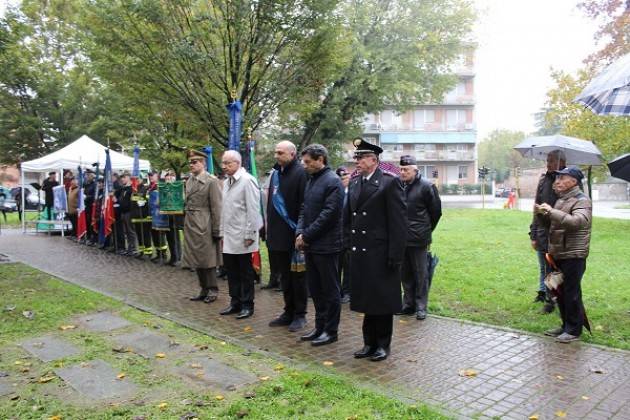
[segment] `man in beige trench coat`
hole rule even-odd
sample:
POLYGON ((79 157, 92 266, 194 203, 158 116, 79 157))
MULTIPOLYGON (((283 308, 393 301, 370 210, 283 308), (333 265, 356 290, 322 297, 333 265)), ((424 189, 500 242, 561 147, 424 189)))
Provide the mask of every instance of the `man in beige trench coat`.
POLYGON ((194 301, 203 301, 209 304, 217 299, 218 291, 216 276, 216 267, 222 265, 221 242, 220 228, 221 224, 222 194, 220 182, 217 178, 206 171, 206 155, 198 151, 192 150, 187 153, 191 174, 185 185, 185 203, 184 242, 183 260, 185 265, 196 269, 201 290, 198 296, 190 298, 194 301))

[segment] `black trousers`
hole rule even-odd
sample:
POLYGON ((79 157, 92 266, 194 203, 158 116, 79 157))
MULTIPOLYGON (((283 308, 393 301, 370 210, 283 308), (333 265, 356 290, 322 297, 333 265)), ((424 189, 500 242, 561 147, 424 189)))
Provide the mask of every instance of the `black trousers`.
POLYGON ((254 281, 255 275, 251 261, 252 253, 240 254, 229 254, 223 253, 223 265, 227 272, 228 280, 229 294, 231 298, 231 305, 238 308, 245 309, 254 309, 254 281))
POLYGON ((338 282, 340 286, 341 296, 345 296, 350 294, 351 277, 350 268, 350 252, 347 250, 345 250, 340 253, 339 257, 338 278, 338 282))
POLYGON ((317 331, 326 332, 331 335, 337 334, 340 317, 341 306, 340 301, 340 291, 338 281, 338 273, 339 253, 327 254, 316 254, 305 252, 306 272, 306 276, 308 285, 315 309, 315 327, 317 331))
POLYGON ((123 225, 122 218, 120 211, 115 207, 115 220, 113 226, 113 245, 116 250, 122 250, 126 249, 125 242, 125 238, 123 225))
POLYGON ((380 347, 384 349, 389 353, 393 330, 393 314, 375 315, 365 314, 364 316, 362 329, 364 341, 364 345, 374 348, 380 347))
POLYGON ((170 261, 168 262, 174 263, 180 261, 182 253, 181 250, 181 242, 179 234, 179 227, 175 216, 169 216, 169 229, 166 234, 167 241, 170 255, 170 261))
POLYGON ((429 288, 427 268, 427 247, 406 247, 402 269, 402 284, 404 293, 403 308, 411 308, 415 311, 426 311, 427 307, 429 288))
POLYGON ((53 209, 53 205, 52 204, 50 205, 46 204, 44 207, 44 211, 46 212, 46 219, 48 220, 52 220, 53 209))
POLYGON ((68 214, 67 216, 72 226, 72 232, 69 234, 72 236, 76 236, 77 232, 77 222, 78 220, 76 212, 75 214, 68 214))
POLYGON ((200 295, 205 296, 211 295, 212 296, 218 296, 218 288, 216 276, 216 267, 211 268, 196 268, 196 272, 198 277, 199 283, 201 290, 200 295))
POLYGON ((304 273, 291 272, 291 258, 292 252, 288 251, 269 251, 270 266, 275 267, 277 274, 281 279, 284 303, 284 316, 291 319, 298 317, 304 317, 306 313, 308 294, 306 279, 304 273))
POLYGON ((167 248, 165 241, 165 231, 151 228, 151 237, 153 245, 158 255, 162 253, 164 256, 167 248))
POLYGON ((135 232, 137 237, 138 245, 138 250, 145 255, 152 255, 153 247, 152 249, 151 232, 151 224, 142 222, 134 222, 133 224, 135 232))
POLYGON ((581 285, 581 280, 586 268, 586 260, 582 258, 570 259, 556 260, 556 264, 564 277, 564 281, 561 287, 561 292, 557 300, 562 322, 563 331, 574 336, 580 336, 585 322, 585 312, 582 300, 581 285))
POLYGON ((282 286, 282 275, 286 273, 283 267, 284 267, 288 258, 288 265, 290 271, 290 255, 289 251, 273 251, 268 248, 269 263, 270 271, 270 276, 268 284, 269 287, 275 287, 282 286))

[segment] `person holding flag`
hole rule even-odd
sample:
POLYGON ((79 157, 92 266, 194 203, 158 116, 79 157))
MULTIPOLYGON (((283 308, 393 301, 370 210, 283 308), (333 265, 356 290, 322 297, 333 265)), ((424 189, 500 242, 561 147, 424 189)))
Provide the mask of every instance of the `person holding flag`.
POLYGON ((67 214, 68 218, 71 223, 72 227, 72 231, 68 238, 71 238, 77 234, 77 214, 79 194, 79 188, 77 180, 73 175, 67 179, 68 183, 67 200, 68 201, 67 208, 67 214))
POLYGON ((77 211, 77 224, 75 233, 76 235, 77 241, 82 239, 85 235, 87 231, 87 226, 85 206, 84 199, 84 174, 80 166, 78 168, 78 188, 77 211))

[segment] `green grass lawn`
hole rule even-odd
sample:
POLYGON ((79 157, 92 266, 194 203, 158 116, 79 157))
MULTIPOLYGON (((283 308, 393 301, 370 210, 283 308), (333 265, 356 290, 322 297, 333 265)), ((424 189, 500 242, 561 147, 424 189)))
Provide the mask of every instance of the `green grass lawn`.
POLYGON ((21 384, 16 393, 0 398, 0 418, 41 419, 110 419, 117 418, 176 419, 180 418, 273 419, 283 418, 322 419, 440 419, 446 418, 422 405, 409 405, 354 385, 348 379, 332 373, 335 367, 308 371, 285 366, 268 357, 253 353, 132 308, 112 299, 67 283, 21 264, 0 264, 0 372, 12 382, 21 384), (233 392, 193 388, 181 379, 155 367, 155 363, 132 352, 120 353, 114 350, 106 335, 78 329, 59 330, 61 326, 71 325, 75 316, 100 310, 112 311, 134 323, 170 336, 177 343, 206 348, 212 358, 249 371, 265 379, 250 387, 233 392), (139 386, 141 395, 128 403, 95 405, 88 401, 87 406, 70 403, 67 386, 54 373, 55 368, 86 362, 100 358, 125 374, 124 380, 131 380, 139 386), (50 333, 60 335, 82 349, 80 355, 44 364, 28 354, 18 346, 21 340, 50 333), (31 320, 22 315, 28 310, 35 312, 31 320), (42 377, 53 377, 49 382, 40 383, 42 377))
MULTIPOLYGON (((515 328, 538 333, 559 325, 558 311, 545 315, 539 312, 541 305, 532 303, 538 286, 538 262, 527 235, 531 217, 527 212, 500 210, 446 209, 434 236, 432 251, 441 258, 433 281, 429 302, 429 313, 515 328)), ((582 284, 584 302, 593 330, 592 336, 585 331, 583 341, 626 349, 630 349, 630 220, 594 218, 590 254, 582 284)))
MULTIPOLYGON (((10 227, 15 228, 21 226, 21 223, 19 219, 19 215, 17 212, 5 213, 7 218, 5 222, 4 216, 0 213, 0 224, 4 227, 10 227)), ((38 211, 26 211, 26 221, 33 221, 38 219, 38 211)))

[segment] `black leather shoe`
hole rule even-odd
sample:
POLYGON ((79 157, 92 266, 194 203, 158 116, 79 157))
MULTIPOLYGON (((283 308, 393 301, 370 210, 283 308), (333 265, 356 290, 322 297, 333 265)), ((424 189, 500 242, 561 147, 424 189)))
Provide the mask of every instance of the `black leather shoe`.
POLYGON ((201 294, 195 297, 191 297, 190 300, 193 301, 204 301, 204 300, 207 296, 208 295, 203 295, 201 294))
POLYGON ((312 346, 321 346, 333 343, 337 341, 338 337, 335 333, 335 335, 328 334, 327 332, 323 332, 320 336, 312 340, 311 343, 312 346))
POLYGON ((418 310, 416 314, 416 319, 419 320, 425 320, 427 316, 427 312, 424 310, 418 310))
POLYGON ((222 315, 228 315, 238 313, 240 313, 240 309, 237 307, 231 305, 227 307, 219 312, 221 316, 222 315))
POLYGON ((307 334, 300 337, 300 340, 303 341, 312 341, 317 338, 321 336, 322 332, 316 329, 313 329, 312 331, 307 334))
POLYGON ((374 354, 375 350, 376 349, 371 346, 365 345, 361 350, 357 351, 354 353, 354 357, 358 359, 370 357, 374 354))
POLYGON ((370 358, 370 360, 376 362, 384 360, 388 357, 388 354, 386 350, 381 347, 378 347, 370 358))
POLYGON ((269 322, 268 326, 270 327, 287 326, 291 325, 293 319, 289 317, 284 314, 283 314, 269 322))
POLYGON ((248 318, 252 316, 254 312, 253 309, 242 309, 238 314, 236 317, 236 319, 243 319, 248 318))
POLYGON ((396 313, 396 315, 413 315, 415 312, 413 308, 409 307, 406 307, 401 310, 401 311, 396 313))

